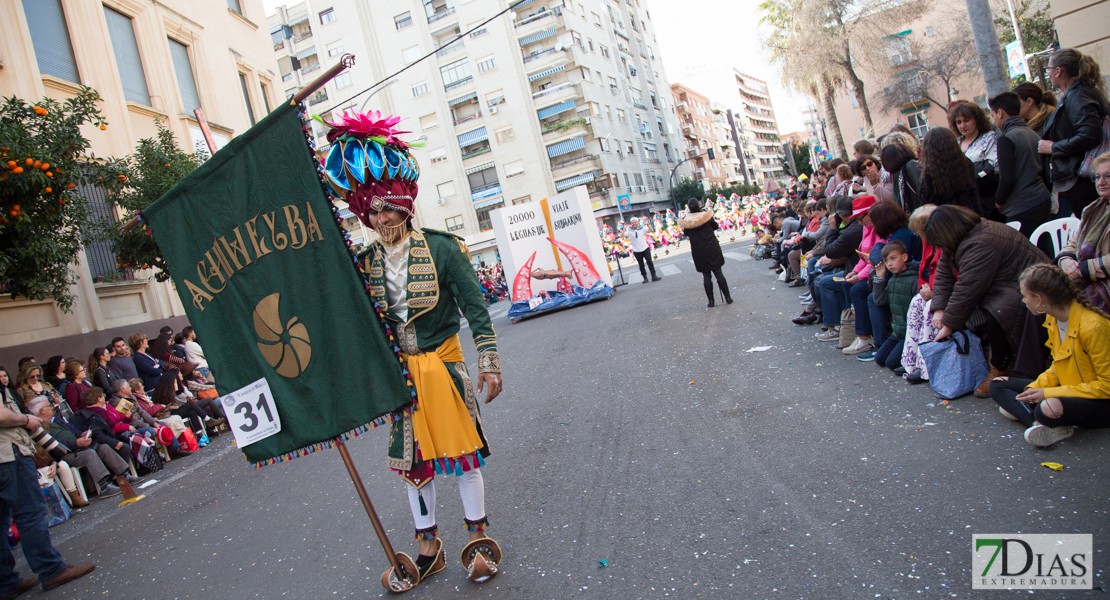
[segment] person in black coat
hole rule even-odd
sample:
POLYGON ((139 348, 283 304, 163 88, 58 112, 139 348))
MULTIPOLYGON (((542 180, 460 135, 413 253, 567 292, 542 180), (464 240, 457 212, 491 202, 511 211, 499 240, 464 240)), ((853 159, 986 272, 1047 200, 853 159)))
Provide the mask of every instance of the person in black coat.
POLYGON ((693 198, 688 201, 688 214, 679 220, 678 224, 691 243, 691 254, 696 270, 703 274, 703 282, 708 301, 707 307, 715 307, 712 278, 715 277, 719 288, 727 304, 733 303, 726 281, 721 272, 724 262, 724 257, 715 233, 719 226, 710 212, 702 210, 699 200, 693 198))
POLYGON ((1102 141, 1102 123, 1110 111, 1099 66, 1092 58, 1073 49, 1059 49, 1051 55, 1047 72, 1053 86, 1061 90, 1059 104, 1047 121, 1039 147, 1039 153, 1051 156, 1051 179, 1059 200, 1059 211, 1056 216, 1063 217, 1073 214, 1080 217, 1084 208, 1098 197, 1095 185, 1090 177, 1079 177, 1079 170, 1087 152, 1099 146, 1102 141))

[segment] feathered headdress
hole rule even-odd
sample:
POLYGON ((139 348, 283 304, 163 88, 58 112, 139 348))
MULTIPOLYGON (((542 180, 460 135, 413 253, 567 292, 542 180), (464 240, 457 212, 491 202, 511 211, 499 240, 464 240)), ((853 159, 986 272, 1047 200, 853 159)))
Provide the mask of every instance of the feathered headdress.
POLYGON ((411 218, 418 189, 419 167, 409 152, 410 145, 397 136, 408 132, 394 129, 402 118, 395 116, 383 117, 377 110, 366 113, 344 113, 340 123, 329 123, 318 117, 314 117, 329 128, 327 138, 331 146, 324 160, 324 169, 327 182, 333 193, 346 201, 352 211, 365 223, 369 224, 368 212, 390 209, 405 213, 411 218))

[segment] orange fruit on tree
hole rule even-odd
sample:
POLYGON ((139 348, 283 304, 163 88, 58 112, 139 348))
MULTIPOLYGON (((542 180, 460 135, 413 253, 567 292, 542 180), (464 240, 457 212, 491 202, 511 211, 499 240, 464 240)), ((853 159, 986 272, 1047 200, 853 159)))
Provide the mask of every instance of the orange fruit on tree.
POLYGON ((125 175, 119 175, 118 178, 120 182, 124 182, 127 179, 125 175))
POLYGON ((46 170, 50 167, 50 164, 48 163, 44 163, 41 165, 41 169, 46 170))
POLYGON ((46 194, 52 193, 52 189, 51 187, 47 187, 44 189, 44 193, 48 193, 46 194))
POLYGON ((30 158, 28 158, 25 160, 25 164, 29 166, 33 165, 34 163, 34 159, 30 158))
POLYGON ((67 183, 66 186, 67 189, 73 189, 77 186, 75 184, 71 183, 67 183))
POLYGON ((10 161, 7 161, 7 166, 10 167, 15 167, 16 165, 16 161, 12 160, 8 160, 10 161))
POLYGON ((49 172, 46 172, 45 174, 46 176, 51 178, 53 177, 53 173, 49 172))
POLYGON ((106 130, 106 125, 101 125, 100 128, 102 130, 106 130))
POLYGON ((42 162, 37 160, 33 162, 32 166, 36 168, 40 168, 42 166, 42 162))
POLYGON ((65 200, 63 198, 59 198, 58 200, 58 204, 60 205, 64 205, 65 204, 65 200))
POLYGON ((23 172, 23 168, 21 167, 16 167, 13 169, 13 173, 17 174, 21 174, 23 172))

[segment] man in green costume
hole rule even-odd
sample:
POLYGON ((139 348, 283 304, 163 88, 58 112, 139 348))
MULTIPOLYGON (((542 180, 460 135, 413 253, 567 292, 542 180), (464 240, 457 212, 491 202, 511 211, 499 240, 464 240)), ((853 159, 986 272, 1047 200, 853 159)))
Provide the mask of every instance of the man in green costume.
MULTIPOLYGON (((496 575, 502 551, 485 533, 488 523, 484 505, 484 486, 480 468, 490 454, 474 389, 465 364, 459 340, 460 311, 465 314, 479 355, 478 392, 486 391, 485 404, 493 400, 502 389, 495 334, 465 242, 451 233, 415 227, 412 223, 419 171, 405 144, 393 127, 400 119, 373 113, 346 115, 341 123, 330 124, 328 139, 333 144, 325 161, 326 180, 334 192, 345 199, 353 213, 381 237, 359 256, 369 280, 371 297, 391 325, 418 394, 414 408, 392 423, 387 464, 405 479, 419 544, 419 580, 445 568, 445 554, 435 518, 436 494, 433 480, 436 474, 457 475, 470 542, 462 549, 461 561, 472 581, 483 582, 496 575)), ((391 572, 382 575, 384 584, 391 572)))

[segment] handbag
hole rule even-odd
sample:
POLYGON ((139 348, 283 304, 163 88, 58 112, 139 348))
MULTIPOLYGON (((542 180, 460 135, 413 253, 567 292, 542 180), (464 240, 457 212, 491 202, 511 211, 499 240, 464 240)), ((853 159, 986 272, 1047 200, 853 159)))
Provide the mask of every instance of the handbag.
POLYGON ((52 485, 41 488, 47 507, 47 513, 46 518, 48 527, 52 527, 68 521, 72 514, 72 512, 68 505, 62 498, 63 491, 56 480, 52 485))
POLYGON ((140 443, 132 445, 132 451, 135 457, 136 463, 152 472, 156 472, 163 469, 163 464, 155 444, 147 438, 143 437, 140 443))
POLYGON ((219 395, 218 391, 214 388, 206 390, 200 390, 195 393, 197 398, 201 398, 218 399, 219 395))
POLYGON ((200 447, 194 433, 190 428, 187 428, 178 438, 182 447, 190 451, 194 452, 198 451, 200 447))
POLYGON ((1078 175, 1082 177, 1094 178, 1093 160, 1104 153, 1110 152, 1110 114, 1103 118, 1102 127, 1102 140, 1100 144, 1086 153, 1084 158, 1080 165, 1078 175))
POLYGON ((949 339, 921 344, 917 350, 925 362, 931 386, 939 398, 950 400, 963 396, 974 391, 987 375, 989 371, 987 361, 983 353, 981 339, 970 331, 958 331, 953 333, 949 339))
POLYGON ((839 338, 838 349, 846 348, 852 344, 857 336, 855 329, 856 318, 854 308, 843 309, 841 316, 841 323, 839 333, 839 338))

